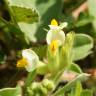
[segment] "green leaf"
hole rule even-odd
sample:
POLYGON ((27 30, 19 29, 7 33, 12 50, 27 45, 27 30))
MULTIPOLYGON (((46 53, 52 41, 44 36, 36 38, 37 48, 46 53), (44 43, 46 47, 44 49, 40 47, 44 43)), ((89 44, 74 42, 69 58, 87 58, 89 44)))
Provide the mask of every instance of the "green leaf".
POLYGON ((79 75, 75 78, 75 79, 71 81, 63 87, 58 89, 52 96, 58 96, 69 90, 71 89, 69 88, 72 88, 76 82, 77 81, 79 80, 82 81, 86 80, 89 76, 89 74, 83 73, 79 75))
POLYGON ((90 23, 95 19, 87 13, 89 12, 84 13, 86 12, 82 13, 81 13, 79 17, 79 20, 75 23, 75 27, 81 27, 86 25, 90 23))
POLYGON ((75 94, 73 95, 77 96, 81 96, 82 88, 82 86, 79 80, 78 82, 77 80, 75 90, 75 94))
POLYGON ((77 81, 75 86, 71 88, 71 92, 67 95, 70 96, 81 96, 82 88, 81 82, 79 81, 77 81))
MULTIPOLYGON (((96 31, 96 10, 95 10, 96 9, 96 0, 93 1, 93 0, 88 0, 88 9, 89 9, 89 13, 95 19, 92 21, 93 26, 95 30, 96 31)), ((95 33, 96 34, 96 32, 95 33)), ((96 35, 95 36, 96 36, 96 35)))
POLYGON ((91 52, 92 47, 93 49, 93 39, 89 36, 85 34, 76 34, 74 42, 73 51, 73 60, 76 61, 84 58, 90 54, 91 52))
POLYGON ((77 64, 73 63, 72 63, 69 68, 69 70, 79 73, 83 73, 81 69, 77 64))
POLYGON ((27 42, 32 41, 32 42, 36 42, 37 40, 35 35, 36 33, 35 32, 37 27, 35 22, 35 24, 31 24, 19 22, 18 24, 20 28, 24 34, 27 42))
POLYGON ((33 23, 37 23, 35 22, 39 21, 39 16, 37 11, 33 3, 33 0, 26 0, 28 1, 24 0, 8 0, 9 2, 9 12, 13 21, 16 23, 14 24, 18 24, 21 30, 24 34, 27 42, 29 43, 29 41, 31 41, 35 42, 36 41, 35 32, 35 31, 37 27, 37 25, 33 25, 33 23))
POLYGON ((85 18, 77 22, 75 26, 77 27, 81 27, 92 22, 93 20, 93 18, 86 18, 88 19, 85 18))
POLYGON ((39 21, 38 20, 38 15, 36 11, 36 10, 24 7, 18 6, 11 6, 12 9, 14 13, 16 21, 19 22, 23 22, 28 23, 32 24, 31 23, 39 21))
POLYGON ((93 96, 93 93, 91 89, 89 90, 90 89, 86 89, 82 91, 81 96, 93 96))
POLYGON ((17 88, 8 88, 0 89, 0 96, 21 96, 21 90, 20 86, 15 87, 17 88))
POLYGON ((10 8, 12 8, 10 9, 12 11, 13 14, 10 15, 13 15, 16 20, 16 22, 34 23, 33 22, 37 22, 39 18, 38 18, 38 14, 35 8, 34 9, 31 2, 31 0, 27 0, 27 3, 26 0, 24 0, 22 1, 22 0, 9 0, 9 6, 10 6, 10 8), (30 3, 31 3, 31 4, 30 3), (12 10, 11 9, 12 9, 12 10))

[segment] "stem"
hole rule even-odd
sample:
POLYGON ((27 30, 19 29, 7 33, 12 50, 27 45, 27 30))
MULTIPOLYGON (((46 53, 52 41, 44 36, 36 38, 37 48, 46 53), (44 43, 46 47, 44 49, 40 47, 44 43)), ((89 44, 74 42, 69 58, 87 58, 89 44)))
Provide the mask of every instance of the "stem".
POLYGON ((28 76, 25 82, 25 87, 29 86, 32 82, 36 76, 36 69, 32 71, 33 72, 28 73, 28 76))
POLYGON ((56 74, 52 75, 50 79, 53 80, 56 85, 57 85, 63 72, 64 72, 64 69, 62 70, 59 72, 58 72, 57 76, 56 74))

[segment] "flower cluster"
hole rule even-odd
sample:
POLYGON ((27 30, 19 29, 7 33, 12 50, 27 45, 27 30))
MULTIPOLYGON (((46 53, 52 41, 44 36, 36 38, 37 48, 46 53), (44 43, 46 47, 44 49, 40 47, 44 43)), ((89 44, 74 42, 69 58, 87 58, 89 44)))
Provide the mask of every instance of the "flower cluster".
MULTIPOLYGON (((59 25, 57 21, 54 19, 52 19, 51 24, 49 26, 50 29, 49 30, 46 37, 46 41, 49 47, 49 50, 51 50, 51 54, 54 54, 58 48, 60 46, 64 44, 65 40, 65 34, 63 30, 62 29, 67 26, 67 23, 65 22, 59 25)), ((22 51, 22 59, 18 60, 17 65, 17 67, 23 67, 29 72, 30 72, 36 68, 37 68, 40 61, 38 56, 37 55, 33 50, 29 49, 26 49, 22 51)))
POLYGON ((27 91, 28 95, 29 96, 47 96, 47 95, 49 92, 54 90, 55 86, 53 82, 53 81, 46 79, 45 79, 41 82, 33 82, 27 89, 28 93, 27 91))

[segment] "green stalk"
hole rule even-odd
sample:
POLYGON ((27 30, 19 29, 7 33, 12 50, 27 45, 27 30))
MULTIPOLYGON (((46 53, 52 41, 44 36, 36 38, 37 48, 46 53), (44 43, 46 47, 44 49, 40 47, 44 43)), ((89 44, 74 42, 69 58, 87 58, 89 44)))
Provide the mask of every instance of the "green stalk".
POLYGON ((35 78, 37 73, 36 74, 36 69, 32 70, 34 71, 28 73, 28 76, 25 82, 25 87, 29 86, 35 78))

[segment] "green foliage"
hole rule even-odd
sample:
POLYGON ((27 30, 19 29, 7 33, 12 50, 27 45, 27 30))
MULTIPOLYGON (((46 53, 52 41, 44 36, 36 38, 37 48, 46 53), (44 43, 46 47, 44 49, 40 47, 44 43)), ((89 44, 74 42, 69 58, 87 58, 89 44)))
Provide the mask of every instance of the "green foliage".
MULTIPOLYGON (((96 34, 96 9, 95 11, 96 6, 95 5, 96 1, 94 0, 94 3, 93 0, 88 0, 88 4, 89 14, 92 16, 94 20, 92 22, 93 26, 95 30, 95 34, 96 34)), ((95 35, 95 36, 96 36, 96 35, 95 35)))
POLYGON ((17 88, 8 88, 0 89, 0 96, 19 96, 20 95, 21 96, 21 90, 20 86, 15 87, 17 88))
POLYGON ((75 78, 75 79, 71 81, 63 87, 58 89, 52 96, 58 96, 64 94, 64 92, 65 92, 71 89, 78 80, 82 81, 87 78, 88 78, 89 75, 84 73, 83 73, 79 75, 75 78))
POLYGON ((15 16, 16 21, 19 22, 31 23, 39 21, 38 20, 38 16, 37 12, 33 9, 26 8, 24 5, 24 7, 20 6, 11 6, 15 16))
POLYGON ((82 86, 80 82, 78 80, 76 83, 75 92, 75 96, 80 96, 82 91, 82 86))
POLYGON ((32 0, 27 1, 27 4, 25 0, 25 3, 21 0, 4 0, 5 8, 8 12, 7 14, 9 17, 8 21, 2 17, 0 16, 0 41, 2 42, 1 46, 5 47, 1 50, 0 51, 5 51, 3 52, 5 57, 5 54, 10 54, 11 49, 12 50, 15 50, 20 49, 18 50, 28 47, 30 41, 30 37, 33 41, 34 37, 33 39, 32 36, 33 32, 31 30, 31 34, 28 35, 28 32, 27 32, 29 29, 29 27, 28 30, 25 30, 28 29, 26 27, 23 28, 21 27, 23 22, 25 24, 29 24, 29 26, 30 28, 30 23, 38 22, 39 18, 38 12, 36 10, 30 1, 32 0), (23 30, 25 32, 26 31, 26 35, 25 33, 23 33, 23 30), (19 24, 20 23, 22 24, 19 24))
POLYGON ((49 24, 49 22, 53 17, 57 19, 59 19, 60 14, 62 11, 62 0, 58 0, 60 1, 56 0, 49 1, 47 0, 48 1, 43 0, 40 2, 37 0, 27 0, 27 3, 25 0, 21 1, 23 0, 9 0, 9 4, 11 8, 8 9, 12 9, 10 11, 11 15, 15 16, 11 18, 14 19, 15 17, 15 19, 23 33, 25 34, 27 41, 30 41, 35 42, 37 40, 44 40, 46 35, 46 32, 42 29, 45 28, 45 26, 49 24), (39 12, 40 18, 40 22, 38 23, 31 24, 34 22, 37 22, 39 18, 38 15, 39 12), (56 10, 56 13, 53 12, 56 10), (42 8, 44 9, 42 12, 42 8), (37 8, 38 12, 36 11, 37 8))
POLYGON ((89 55, 91 52, 90 50, 93 48, 93 41, 92 37, 89 36, 84 34, 76 34, 74 42, 73 52, 74 56, 73 55, 73 60, 76 60, 74 61, 82 59, 89 55))
POLYGON ((16 22, 19 26, 22 31, 23 33, 24 31, 25 37, 28 43, 31 39, 31 41, 34 41, 34 35, 33 37, 34 31, 33 32, 31 31, 35 29, 31 29, 32 25, 32 23, 37 22, 39 19, 38 13, 32 4, 32 1, 30 0, 27 1, 27 3, 25 3, 26 1, 25 2, 21 0, 9 0, 10 12, 11 10, 10 14, 11 13, 12 16, 13 14, 13 20, 14 18, 16 22))
POLYGON ((82 90, 82 86, 80 82, 78 80, 75 85, 71 90, 70 94, 67 95, 70 96, 81 96, 81 93, 83 89, 82 90))
POLYGON ((86 89, 82 91, 81 96, 93 96, 93 94, 92 90, 86 89))
MULTIPOLYGON (((86 57, 93 52, 90 50, 92 49, 94 44, 93 45, 94 41, 93 43, 93 38, 91 36, 84 34, 76 34, 75 36, 73 48, 73 56, 72 54, 73 58, 72 56, 74 62, 74 59, 76 61, 82 59, 86 57)), ((47 49, 46 45, 44 46, 40 45, 42 46, 33 47, 32 49, 37 53, 40 58, 44 58, 42 57, 46 56, 46 49, 47 49)), ((68 42, 67 43, 68 45, 68 42)))
MULTIPOLYGON (((70 81, 64 86, 60 88, 54 93, 51 95, 54 96, 62 95, 66 92, 70 90, 72 89, 70 88, 74 88, 75 82, 79 81, 78 80, 82 82, 82 81, 86 80, 89 76, 89 74, 83 73, 79 66, 73 63, 71 62, 73 62, 72 58, 74 55, 72 51, 74 50, 72 50, 74 47, 78 48, 78 46, 82 46, 82 42, 80 42, 80 39, 84 39, 85 43, 84 41, 83 45, 84 43, 84 47, 86 51, 86 47, 88 49, 85 53, 91 49, 93 45, 91 44, 90 44, 91 43, 89 42, 94 43, 91 41, 92 39, 93 38, 89 37, 88 36, 83 34, 79 34, 75 36, 76 35, 72 32, 71 32, 66 35, 64 46, 63 44, 60 49, 58 46, 57 48, 54 52, 52 51, 50 46, 48 46, 47 53, 48 51, 47 55, 48 61, 47 66, 45 63, 44 66, 40 66, 39 63, 36 70, 38 71, 36 72, 37 75, 40 71, 37 70, 41 67, 41 73, 42 71, 42 70, 44 71, 46 75, 50 73, 51 74, 47 77, 50 81, 51 80, 56 84, 55 87, 58 84, 61 76, 66 69, 69 70, 73 71, 77 73, 77 76, 71 81, 70 81), (76 41, 74 45, 74 46, 73 46, 74 41, 76 41), (76 43, 78 45, 75 45, 76 43), (45 70, 42 69, 47 69, 45 70), (91 38, 91 40, 89 39, 91 38), (78 39, 78 43, 77 41, 78 39), (88 44, 86 44, 87 42, 88 44), (74 39, 75 37, 75 40, 74 39)), ((26 82, 29 82, 28 85, 32 84, 31 88, 30 86, 28 86, 27 91, 29 95, 30 96, 35 94, 39 94, 46 95, 49 93, 46 88, 45 88, 41 85, 41 81, 40 83, 38 82, 34 84, 35 83, 32 83, 33 79, 33 77, 32 79, 30 74, 27 80, 29 80, 26 82)), ((73 96, 72 94, 75 94, 75 96, 81 96, 81 94, 82 88, 80 83, 77 83, 75 91, 72 92, 70 96, 72 95, 73 96), (76 93, 73 93, 74 92, 76 93)), ((32 72, 32 76, 34 76, 33 74, 32 72)), ((78 57, 80 57, 79 54, 78 57)), ((54 48, 55 44, 53 47, 54 48)))
MULTIPOLYGON (((0 39, 2 43, 3 43, 6 48, 6 51, 10 50, 9 51, 11 50, 9 49, 20 49, 27 45, 25 40, 24 37, 25 39, 24 35, 18 27, 15 26, 17 25, 14 25, 8 22, 2 18, 0 18, 0 24, 2 24, 0 32, 1 32, 1 36, 0 39)), ((5 48, 4 49, 5 51, 5 48)))
POLYGON ((72 63, 69 68, 69 70, 71 70, 78 73, 82 73, 82 72, 81 68, 77 65, 78 64, 72 63))
POLYGON ((20 0, 9 0, 8 3, 9 3, 10 11, 13 11, 11 12, 12 14, 11 15, 15 16, 14 19, 16 19, 17 24, 19 22, 31 23, 36 22, 37 22, 39 18, 38 19, 38 14, 36 10, 35 8, 34 10, 34 6, 32 4, 31 0, 28 0, 27 2, 23 0, 24 1, 20 0))
POLYGON ((92 90, 87 89, 83 89, 81 83, 78 81, 77 81, 75 86, 73 86, 75 87, 71 89, 71 93, 67 95, 70 96, 94 96, 92 94, 92 90))
MULTIPOLYGON (((24 1, 21 0, 9 0, 8 4, 9 3, 9 6, 10 6, 10 11, 13 11, 11 12, 11 15, 13 15, 16 20, 16 21, 18 23, 18 22, 23 22, 24 23, 25 22, 25 23, 33 23, 33 22, 37 22, 39 18, 38 18, 38 14, 35 9, 33 8, 32 4, 30 4, 31 2, 30 2, 31 0, 28 0, 27 3, 24 3, 24 1)), ((26 1, 25 2, 26 2, 26 1)))
POLYGON ((90 23, 95 19, 91 16, 86 12, 87 13, 81 13, 75 25, 75 27, 81 27, 86 25, 90 23))
POLYGON ((54 18, 59 19, 60 14, 62 11, 62 3, 63 5, 62 0, 45 0, 47 1, 43 0, 41 1, 35 0, 28 0, 27 3, 30 1, 30 2, 32 5, 30 6, 35 6, 38 11, 39 15, 40 15, 40 19, 39 23, 29 24, 31 25, 23 23, 22 24, 20 23, 19 25, 23 32, 25 32, 25 33, 30 39, 30 40, 35 42, 37 40, 41 40, 39 41, 45 40, 46 33, 45 30, 42 29, 47 27, 45 26, 51 24, 49 23, 53 17, 54 18), (43 8, 43 12, 42 10, 43 8))

